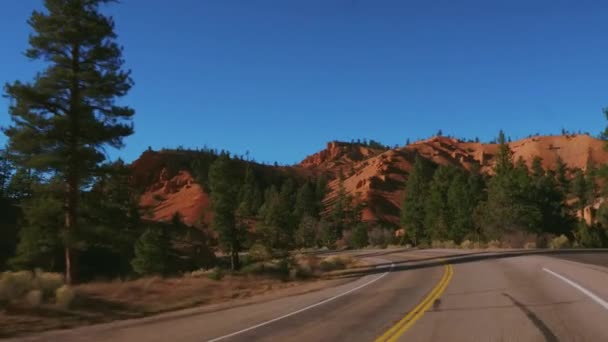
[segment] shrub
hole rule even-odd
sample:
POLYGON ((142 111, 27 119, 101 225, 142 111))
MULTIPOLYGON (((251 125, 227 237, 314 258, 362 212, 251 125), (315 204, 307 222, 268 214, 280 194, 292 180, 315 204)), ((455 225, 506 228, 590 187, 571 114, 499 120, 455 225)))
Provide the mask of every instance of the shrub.
POLYGON ((63 308, 69 308, 75 297, 75 293, 73 289, 66 285, 62 286, 56 290, 55 295, 56 305, 57 305, 63 308))
POLYGON ((54 295, 56 290, 64 284, 64 278, 62 274, 58 273, 44 272, 37 268, 34 273, 35 277, 35 287, 42 291, 43 298, 50 298, 54 295))
POLYGON ((526 242, 524 246, 525 249, 533 249, 537 248, 536 246, 536 242, 526 242))
POLYGON ((259 243, 254 243, 250 248, 248 253, 250 261, 254 262, 270 260, 272 258, 272 254, 271 253, 267 247, 259 243))
POLYGON ((297 255, 295 258, 297 266, 302 269, 306 270, 311 273, 313 273, 317 270, 319 269, 320 260, 317 256, 310 254, 306 255, 297 255))
POLYGON ((351 237, 351 243, 352 247, 357 248, 362 248, 368 245, 369 241, 368 230, 368 226, 367 224, 362 222, 362 223, 357 224, 353 230, 351 237))
POLYGON ((472 241, 468 240, 464 240, 460 245, 461 248, 464 249, 470 249, 474 247, 474 243, 472 241))
POLYGON ((443 241, 433 240, 431 243, 431 247, 434 248, 442 248, 453 249, 458 247, 458 245, 452 240, 443 241))
POLYGON ((385 248, 388 244, 392 242, 393 234, 387 229, 383 229, 379 227, 374 227, 368 234, 369 245, 385 248))
POLYGON ((43 292, 40 290, 31 290, 26 294, 25 299, 26 303, 31 307, 39 307, 41 304, 43 300, 43 292))
POLYGON ((551 249, 559 249, 566 248, 570 247, 570 242, 568 238, 564 235, 559 235, 561 236, 556 237, 551 240, 549 245, 551 249))
POLYGON ((501 246, 501 242, 498 240, 492 240, 487 243, 487 248, 492 249, 500 248, 501 246))
POLYGON ((326 272, 329 271, 345 269, 349 265, 351 265, 354 261, 353 256, 333 256, 323 259, 319 265, 321 270, 326 272))
POLYGON ((17 272, 4 272, 0 279, 0 300, 8 301, 20 299, 27 293, 34 288, 33 279, 33 273, 29 271, 19 271, 17 272))
POLYGON ((218 267, 215 268, 208 272, 207 277, 210 279, 218 281, 222 279, 224 277, 224 273, 222 269, 218 267))
POLYGON ((582 247, 593 248, 598 248, 606 246, 606 239, 605 230, 596 226, 588 226, 583 222, 579 222, 574 232, 576 242, 582 247))

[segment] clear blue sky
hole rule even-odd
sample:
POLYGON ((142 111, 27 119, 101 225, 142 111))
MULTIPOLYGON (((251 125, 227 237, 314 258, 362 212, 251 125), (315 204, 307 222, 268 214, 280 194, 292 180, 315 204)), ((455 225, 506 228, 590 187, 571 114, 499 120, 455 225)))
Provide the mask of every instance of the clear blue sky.
MULTIPOLYGON (((514 139, 533 133, 558 133, 562 128, 599 133, 606 124, 600 109, 608 104, 608 1, 485 1, 324 0, 126 0, 107 9, 115 18, 119 41, 125 48, 125 57, 136 84, 124 101, 136 109, 135 132, 123 150, 110 153, 132 161, 146 148, 212 146, 243 154, 248 149, 256 160, 292 164, 324 147, 326 141, 337 139, 370 138, 392 145, 432 135, 440 128, 445 134, 490 140, 501 127, 514 139)), ((26 48, 29 28, 25 22, 33 9, 41 8, 42 0, 3 1, 0 7, 0 77, 0 81, 29 80, 40 65, 26 60, 21 54, 26 48)), ((8 101, 0 98, 0 125, 8 124, 8 101)))

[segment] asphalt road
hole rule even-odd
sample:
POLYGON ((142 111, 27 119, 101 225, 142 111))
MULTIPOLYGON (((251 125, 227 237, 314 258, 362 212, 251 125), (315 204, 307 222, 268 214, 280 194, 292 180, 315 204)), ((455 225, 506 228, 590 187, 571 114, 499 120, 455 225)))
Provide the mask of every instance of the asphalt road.
POLYGON ((19 341, 198 341, 479 341, 608 341, 608 252, 593 252, 541 255, 521 255, 517 252, 473 253, 445 250, 390 250, 356 252, 377 265, 375 269, 352 270, 352 282, 339 286, 301 295, 209 313, 196 314, 178 313, 138 320, 120 322, 49 333, 19 339, 19 341))

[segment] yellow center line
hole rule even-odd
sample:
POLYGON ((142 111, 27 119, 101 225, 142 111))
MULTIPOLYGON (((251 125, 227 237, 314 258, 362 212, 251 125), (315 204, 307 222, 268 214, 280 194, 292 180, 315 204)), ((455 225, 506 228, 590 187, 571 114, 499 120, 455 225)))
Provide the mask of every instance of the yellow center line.
POLYGON ((444 273, 441 279, 431 291, 420 303, 403 318, 381 336, 374 341, 378 342, 391 342, 395 341, 413 325, 430 307, 436 299, 440 297, 447 287, 453 275, 453 267, 449 264, 444 266, 444 273))

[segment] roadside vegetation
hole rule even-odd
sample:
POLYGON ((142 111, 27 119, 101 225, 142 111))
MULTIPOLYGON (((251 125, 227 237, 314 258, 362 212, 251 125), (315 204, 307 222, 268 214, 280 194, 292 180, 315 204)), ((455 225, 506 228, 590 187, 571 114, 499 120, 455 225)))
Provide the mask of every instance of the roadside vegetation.
MULTIPOLYGON (((123 68, 122 50, 116 40, 113 21, 98 10, 106 1, 45 0, 45 10, 34 12, 29 22, 33 30, 26 56, 46 66, 32 81, 15 81, 4 86, 10 104, 11 125, 2 129, 9 142, 0 153, 0 317, 0 331, 22 332, 41 322, 36 329, 71 326, 161 312, 169 310, 248 297, 301 285, 309 289, 316 286, 312 280, 325 279, 359 263, 355 258, 342 256, 321 257, 313 254, 293 252, 407 245, 438 248, 607 247, 608 205, 602 205, 590 227, 578 218, 596 198, 607 195, 603 178, 608 172, 590 165, 583 171, 558 162, 556 170, 544 170, 539 158, 530 167, 520 160, 514 161, 502 131, 498 138, 499 149, 491 178, 474 166, 469 170, 435 165, 418 155, 405 185, 400 227, 380 222, 363 222, 362 214, 367 202, 345 190, 343 174, 334 179, 322 173, 301 177, 279 167, 270 167, 224 151, 209 149, 179 150, 162 166, 171 174, 187 169, 211 197, 211 222, 202 221, 195 227, 187 226, 177 212, 170 222, 150 222, 138 202, 142 191, 157 174, 133 175, 131 168, 120 160, 108 161, 106 148, 122 148, 124 139, 133 133, 134 109, 117 105, 133 85, 129 71, 123 68), (328 184, 335 184, 331 193, 328 184)), ((383 150, 389 148, 375 141, 358 140, 352 144, 383 150)))
POLYGON ((463 170, 452 166, 436 165, 418 156, 407 181, 401 209, 401 225, 403 229, 403 239, 416 246, 425 247, 456 247, 487 246, 493 248, 554 248, 577 247, 608 247, 608 203, 601 204, 598 210, 591 208, 597 198, 605 198, 608 194, 605 184, 608 169, 604 166, 597 168, 590 163, 584 170, 569 167, 559 158, 555 169, 544 169, 540 158, 535 158, 529 167, 522 159, 514 160, 502 130, 497 139, 498 151, 495 157, 496 163, 489 176, 482 174, 476 164, 469 170, 463 170))

